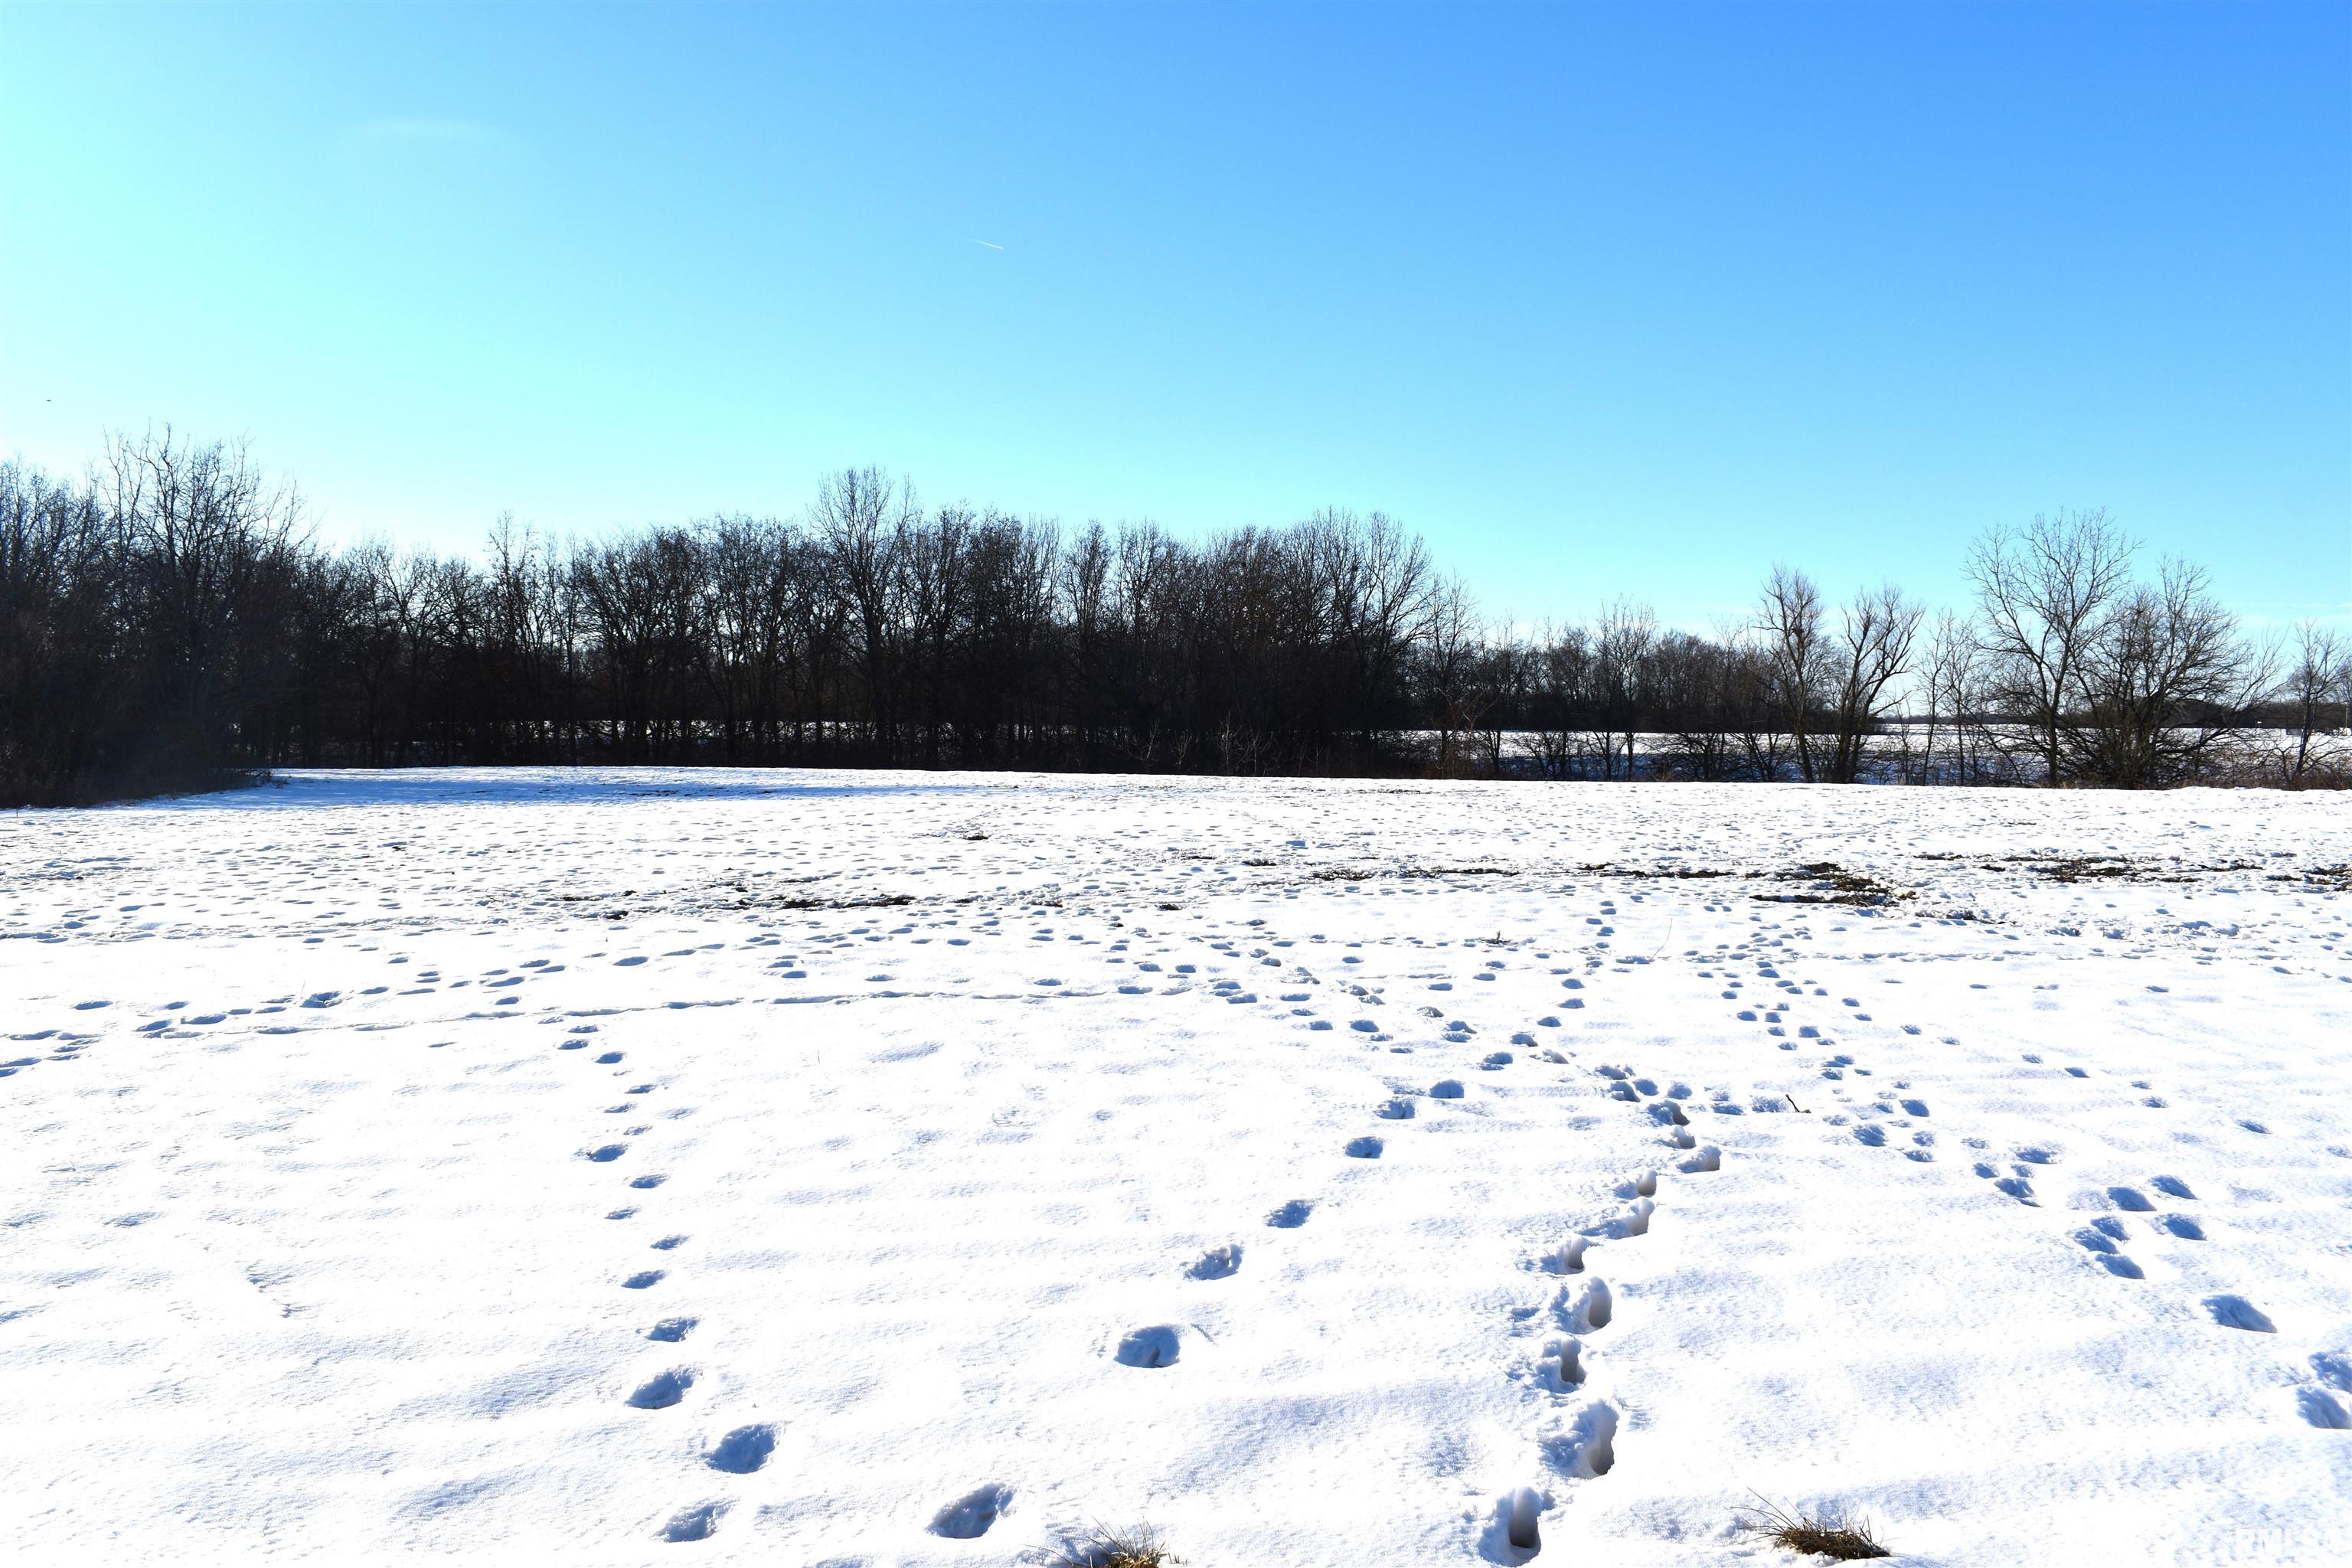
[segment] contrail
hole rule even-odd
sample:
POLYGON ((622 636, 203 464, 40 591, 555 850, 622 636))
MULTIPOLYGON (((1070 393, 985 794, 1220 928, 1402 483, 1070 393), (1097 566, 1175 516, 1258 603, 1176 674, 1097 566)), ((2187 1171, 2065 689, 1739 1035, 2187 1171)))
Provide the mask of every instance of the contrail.
POLYGON ((992 249, 1002 251, 1006 247, 1002 246, 975 238, 971 242, 992 249))

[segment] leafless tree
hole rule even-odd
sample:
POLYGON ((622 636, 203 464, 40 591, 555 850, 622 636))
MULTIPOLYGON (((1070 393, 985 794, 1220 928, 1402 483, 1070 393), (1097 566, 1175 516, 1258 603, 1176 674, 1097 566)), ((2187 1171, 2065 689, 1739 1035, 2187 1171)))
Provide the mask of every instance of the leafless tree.
POLYGON ((1818 587, 1801 571, 1776 564, 1766 583, 1756 626, 1773 680, 1778 710, 1805 783, 1818 780, 1824 759, 1812 740, 1812 720, 1825 676, 1828 652, 1822 631, 1823 605, 1818 587))
POLYGON ((135 439, 117 435, 107 447, 99 479, 102 501, 121 530, 126 556, 129 611, 147 655, 155 766, 171 769, 244 760, 257 737, 238 722, 240 715, 258 713, 272 681, 284 676, 283 642, 293 613, 299 557, 303 546, 300 498, 292 484, 268 479, 242 447, 185 441, 167 427, 135 439))
POLYGON ((1824 773, 1829 782, 1853 783, 1862 776, 1866 740, 1879 729, 1890 688, 1906 673, 1923 610, 1906 602, 1900 590, 1890 584, 1857 594, 1841 611, 1838 635, 1826 645, 1821 659, 1826 679, 1823 691, 1830 727, 1824 773))
POLYGON ((1979 774, 1971 743, 1971 722, 1981 708, 1980 672, 1982 639, 1978 630, 1964 618, 1948 610, 1940 613, 1930 636, 1926 666, 1920 686, 1927 728, 1917 783, 1976 783, 1979 774))
POLYGON ((1652 606, 1620 596, 1605 604, 1592 628, 1591 678, 1596 698, 1604 778, 1622 776, 1630 781, 1636 776, 1638 736, 1642 709, 1642 681, 1658 628, 1652 606))
POLYGON ((2334 626, 2307 619, 2295 628, 2282 696, 2287 707, 2295 747, 2284 770, 2288 783, 2300 783, 2309 776, 2315 765, 2329 759, 2314 748, 2314 741, 2332 731, 2340 735, 2352 728, 2352 644, 2334 626))
POLYGON ((2185 782, 2227 740, 2247 729, 2252 710, 2274 680, 2263 660, 2239 638, 2234 619, 2212 595, 2203 570, 2168 559, 2156 584, 2131 587, 2115 601, 2074 667, 2080 717, 2062 729, 2070 775, 2113 787, 2136 788, 2185 782))
POLYGON ((1978 600, 1988 706, 2002 721, 1985 728, 1982 739, 2000 749, 2014 750, 2011 726, 2022 728, 2022 749, 2038 761, 2043 783, 2063 783, 2069 754, 2070 705, 2075 699, 2086 662, 2113 607, 2128 590, 2134 544, 2102 510, 2037 516, 2023 529, 1995 527, 1974 546, 1966 569, 1978 600))
POLYGON ((1439 736, 1435 767, 1442 775, 1458 771, 1457 736, 1474 728, 1486 703, 1479 666, 1485 637, 1475 600, 1464 581, 1458 575, 1444 582, 1431 597, 1423 632, 1439 736))

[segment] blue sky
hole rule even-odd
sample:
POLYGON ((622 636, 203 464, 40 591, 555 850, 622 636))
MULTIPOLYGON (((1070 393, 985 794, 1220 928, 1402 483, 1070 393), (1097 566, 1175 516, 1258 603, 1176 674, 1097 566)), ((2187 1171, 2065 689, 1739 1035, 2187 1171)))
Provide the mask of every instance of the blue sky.
POLYGON ((1969 537, 2044 509, 2105 505, 2156 550, 2198 557, 2252 617, 2352 611, 2352 7, 2341 5, 1381 6, 58 6, 11 1, 0 25, 0 451, 78 469, 110 427, 240 436, 310 492, 326 531, 470 547, 499 510, 562 532, 726 510, 793 511, 828 467, 873 461, 911 475, 926 499, 1199 531, 1343 505, 1400 516, 1499 614, 1574 616, 1622 591, 1695 627, 1739 609, 1773 560, 1801 563, 1838 591, 1883 577, 1950 599, 1969 537))

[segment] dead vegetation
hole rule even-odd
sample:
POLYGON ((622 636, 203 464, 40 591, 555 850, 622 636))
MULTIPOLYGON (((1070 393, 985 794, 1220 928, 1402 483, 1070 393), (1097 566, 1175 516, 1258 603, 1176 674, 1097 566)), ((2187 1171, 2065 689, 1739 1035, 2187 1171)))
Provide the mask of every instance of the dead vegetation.
POLYGON ((1585 874, 1603 874, 1636 879, 1700 879, 1724 878, 1737 874, 1727 869, 1664 867, 1644 868, 1620 868, 1610 863, 1585 864, 1578 868, 1585 874))
POLYGON ((786 910, 841 910, 877 908, 897 908, 916 902, 912 896, 893 894, 845 899, 797 898, 743 899, 731 906, 738 909, 770 909, 786 910))
POLYGON ((1165 1568, 1184 1562, 1168 1552, 1157 1531, 1147 1525, 1114 1528, 1097 1525, 1082 1537, 1066 1545, 1050 1561, 1051 1568, 1165 1568))
POLYGON ((1790 1512, 1759 1497, 1759 1507, 1749 1511, 1738 1527, 1742 1533, 1757 1536, 1790 1552, 1840 1561, 1889 1558, 1893 1552, 1875 1538, 1868 1520, 1857 1517, 1851 1520, 1836 1513, 1819 1516, 1790 1512))
POLYGON ((2105 879, 2169 883, 2191 882, 2200 876, 2265 869, 2259 863, 2244 861, 2211 865, 2189 864, 2178 861, 2135 861, 2125 857, 2110 855, 2071 856, 2021 855, 2004 857, 1982 868, 1996 871, 2022 868, 2063 884, 2105 879))
POLYGON ((1321 881, 1364 882, 1390 877, 1404 879, 1433 879, 1450 877, 1486 876, 1514 878, 1522 874, 1517 868, 1495 866, 1466 866, 1463 867, 1407 867, 1391 869, 1381 868, 1328 868, 1310 873, 1310 879, 1321 881))
POLYGON ((1781 881, 1805 881, 1810 884, 1805 890, 1778 894, 1761 893, 1749 895, 1758 901, 1857 907, 1884 907, 1909 895, 1864 874, 1851 871, 1833 862, 1816 862, 1776 874, 1781 881))

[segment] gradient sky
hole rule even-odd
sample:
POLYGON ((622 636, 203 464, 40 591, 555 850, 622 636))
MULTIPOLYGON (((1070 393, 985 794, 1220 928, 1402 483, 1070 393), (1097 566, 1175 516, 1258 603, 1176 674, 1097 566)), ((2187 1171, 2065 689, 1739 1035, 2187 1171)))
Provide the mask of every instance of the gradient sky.
POLYGON ((1076 521, 1150 518, 1188 534, 1341 504, 1400 516, 1499 614, 1580 616, 1621 591, 1693 627, 1740 608, 1776 558, 1805 565, 1837 592, 1886 575, 1931 598, 1956 597, 1964 543, 1988 523, 2102 504, 2150 545, 2206 561, 2228 598, 2259 620, 2352 611, 2352 5, 2335 4, 1200 8, 1196 6, 68 6, 0 4, 0 452, 79 470, 110 428, 241 436, 311 494, 323 531, 470 548, 500 510, 561 532, 727 510, 795 511, 828 467, 872 461, 912 476, 923 495, 1076 521))

